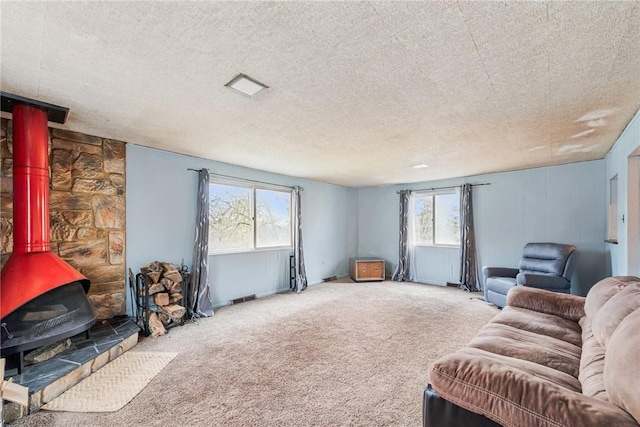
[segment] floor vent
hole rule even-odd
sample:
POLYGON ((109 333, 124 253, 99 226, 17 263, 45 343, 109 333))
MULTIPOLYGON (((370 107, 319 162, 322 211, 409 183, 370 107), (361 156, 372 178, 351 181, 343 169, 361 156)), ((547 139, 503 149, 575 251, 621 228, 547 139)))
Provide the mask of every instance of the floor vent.
POLYGON ((325 279, 324 277, 323 282, 327 282, 337 280, 337 276, 331 276, 326 278, 325 279))
POLYGON ((251 294, 251 295, 246 296, 231 300, 233 305, 253 300, 257 299, 255 294, 251 294))

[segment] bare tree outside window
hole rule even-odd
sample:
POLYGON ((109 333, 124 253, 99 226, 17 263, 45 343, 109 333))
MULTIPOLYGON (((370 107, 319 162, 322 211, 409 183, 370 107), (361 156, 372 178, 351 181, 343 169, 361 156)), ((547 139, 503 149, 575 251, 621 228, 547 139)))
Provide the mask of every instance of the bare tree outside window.
POLYGON ((291 193, 287 192, 257 189, 256 190, 256 247, 268 247, 291 246, 291 193))
POLYGON ((414 199, 414 222, 415 238, 414 240, 416 244, 433 244, 433 196, 419 196, 414 199))
POLYGON ((414 241, 416 245, 460 245, 460 219, 459 210, 460 196, 456 193, 445 193, 443 194, 417 194, 413 196, 413 211, 414 241))
POLYGON ((240 186, 212 183, 210 187, 210 202, 209 251, 213 253, 228 252, 276 247, 290 247, 292 243, 291 198, 291 192, 265 189, 248 186, 240 186))
POLYGON ((251 188, 231 186, 218 184, 210 184, 210 202, 209 250, 212 252, 224 250, 252 249, 253 224, 251 212, 251 188))
POLYGON ((455 193, 451 194, 443 194, 435 195, 435 202, 436 206, 435 215, 435 244, 452 245, 460 245, 460 219, 459 210, 460 196, 455 193))

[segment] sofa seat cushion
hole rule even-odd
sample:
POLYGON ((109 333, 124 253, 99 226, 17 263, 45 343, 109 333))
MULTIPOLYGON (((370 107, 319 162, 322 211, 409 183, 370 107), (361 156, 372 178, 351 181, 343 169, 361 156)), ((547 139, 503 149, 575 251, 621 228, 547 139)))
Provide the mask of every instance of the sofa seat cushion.
POLYGON ((612 426, 621 427, 638 427, 634 419, 624 410, 598 399, 583 395, 579 392, 580 384, 573 376, 536 363, 491 353, 479 349, 465 348, 440 359, 432 365, 429 376, 433 388, 443 398, 470 411, 481 414, 507 427, 526 426, 555 427, 563 426, 590 427, 612 426))
POLYGON ((469 342, 468 346, 484 350, 489 352, 519 359, 543 365, 570 375, 578 379, 581 351, 581 347, 555 338, 520 329, 507 325, 492 322, 482 327, 476 336, 469 342))
POLYGON ((577 323, 567 319, 550 314, 525 309, 517 307, 507 306, 497 315, 490 322, 495 323, 503 324, 534 333, 558 339, 572 344, 578 346, 582 345, 581 329, 577 323))
POLYGON ((467 347, 456 352, 457 356, 461 358, 475 359, 478 361, 488 361, 499 364, 511 370, 531 375, 575 392, 580 392, 581 386, 579 381, 571 375, 543 365, 533 362, 490 352, 480 349, 472 347, 467 347))
POLYGON ((488 287, 492 290, 499 293, 506 295, 509 290, 516 285, 516 279, 508 277, 490 277, 488 280, 488 287))

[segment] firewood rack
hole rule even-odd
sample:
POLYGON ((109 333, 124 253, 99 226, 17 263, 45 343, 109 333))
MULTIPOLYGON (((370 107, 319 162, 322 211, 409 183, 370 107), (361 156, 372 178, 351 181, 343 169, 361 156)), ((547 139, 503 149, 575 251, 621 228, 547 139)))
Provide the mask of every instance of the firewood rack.
MULTIPOLYGON (((149 324, 149 311, 157 311, 157 307, 153 301, 152 295, 149 294, 148 279, 144 273, 139 273, 134 276, 133 271, 129 268, 129 276, 130 286, 132 290, 133 309, 136 323, 144 337, 151 335, 149 324)), ((182 277, 182 284, 188 284, 190 279, 190 273, 185 265, 179 271, 182 277)), ((185 316, 178 322, 173 321, 167 325, 164 325, 165 329, 169 329, 174 327, 183 325, 185 316)), ((186 295, 186 290, 183 286, 183 299, 178 304, 184 307, 186 295)))

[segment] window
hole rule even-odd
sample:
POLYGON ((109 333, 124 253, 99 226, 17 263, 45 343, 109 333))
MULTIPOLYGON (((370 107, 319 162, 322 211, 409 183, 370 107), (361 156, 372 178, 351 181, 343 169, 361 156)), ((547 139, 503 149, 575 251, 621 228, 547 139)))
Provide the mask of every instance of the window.
POLYGON ((457 193, 418 193, 413 195, 413 221, 414 243, 417 245, 460 245, 460 217, 459 213, 460 195, 457 193))
POLYGON ((291 246, 291 192, 276 191, 263 189, 255 189, 256 211, 256 247, 272 247, 291 246))
POLYGON ((242 186, 219 183, 211 183, 209 189, 210 193, 209 230, 209 252, 213 253, 245 251, 258 249, 292 247, 291 191, 281 190, 274 190, 252 186, 242 186))

